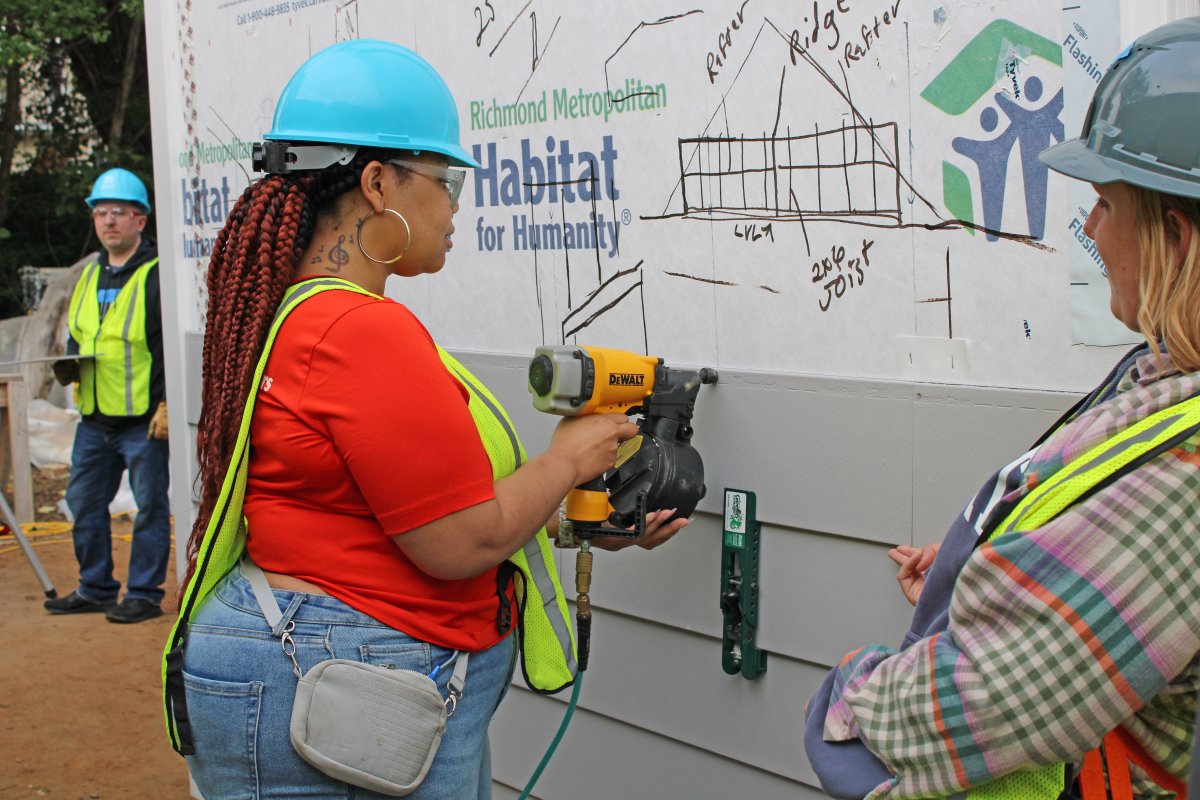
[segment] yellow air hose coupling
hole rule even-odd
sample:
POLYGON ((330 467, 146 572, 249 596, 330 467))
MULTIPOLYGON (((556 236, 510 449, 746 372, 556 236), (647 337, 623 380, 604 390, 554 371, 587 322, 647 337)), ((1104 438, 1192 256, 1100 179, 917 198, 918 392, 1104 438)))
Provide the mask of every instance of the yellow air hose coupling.
POLYGON ((593 555, 590 551, 588 541, 584 538, 580 543, 580 548, 576 556, 577 627, 578 637, 578 671, 583 673, 587 668, 590 652, 590 629, 591 625, 590 590, 593 555))

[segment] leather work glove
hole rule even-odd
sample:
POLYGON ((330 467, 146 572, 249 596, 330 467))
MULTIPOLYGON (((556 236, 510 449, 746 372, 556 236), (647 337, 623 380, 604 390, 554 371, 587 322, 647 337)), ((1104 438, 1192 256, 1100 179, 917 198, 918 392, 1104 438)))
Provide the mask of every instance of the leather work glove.
POLYGON ((154 440, 164 440, 168 439, 168 413, 166 401, 161 401, 158 406, 148 425, 148 429, 147 438, 154 440))
POLYGON ((53 362, 52 369, 56 380, 60 385, 65 386, 80 381, 80 369, 79 362, 75 359, 68 358, 53 362))

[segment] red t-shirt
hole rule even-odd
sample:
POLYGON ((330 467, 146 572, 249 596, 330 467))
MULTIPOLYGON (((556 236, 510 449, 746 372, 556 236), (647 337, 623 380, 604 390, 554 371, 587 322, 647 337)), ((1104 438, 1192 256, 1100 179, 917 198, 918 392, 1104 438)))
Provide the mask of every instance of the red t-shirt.
POLYGON ((496 625, 499 602, 495 568, 471 579, 446 581, 428 576, 410 561, 391 537, 494 497, 493 471, 468 408, 468 391, 447 372, 426 329, 404 305, 347 291, 324 291, 300 304, 284 322, 275 341, 259 388, 251 429, 249 475, 244 511, 248 522, 250 555, 264 570, 285 573, 310 582, 370 617, 415 637, 448 648, 478 651, 501 640, 496 625))

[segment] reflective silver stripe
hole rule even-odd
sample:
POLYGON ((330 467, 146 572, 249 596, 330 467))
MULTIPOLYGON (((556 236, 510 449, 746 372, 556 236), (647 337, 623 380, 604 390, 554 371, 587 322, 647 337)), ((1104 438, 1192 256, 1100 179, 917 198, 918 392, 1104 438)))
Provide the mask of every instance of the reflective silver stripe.
MULTIPOLYGON (((1063 486, 1073 479, 1104 465, 1132 447, 1144 443, 1151 442, 1183 418, 1184 414, 1174 414, 1159 421, 1136 434, 1112 444, 1099 454, 1085 463, 1072 468, 1070 473, 1060 479, 1055 475, 1053 486, 1046 491, 1052 492, 1063 486)), ((1034 501, 1008 524, 1004 526, 1004 532, 1015 530, 1027 516, 1041 505, 1034 501)), ((1112 469, 1099 478, 1107 478, 1112 469)))
POLYGON ((510 425, 502 411, 465 375, 455 366, 453 370, 462 383, 480 400, 500 424, 509 439, 514 455, 514 469, 521 466, 523 462, 521 452, 521 448, 515 431, 510 425))
POLYGON ((122 329, 122 337, 124 348, 125 396, 126 416, 133 416, 133 360, 132 345, 129 336, 141 286, 135 278, 127 314, 122 329))
POLYGON ((294 287, 286 292, 272 321, 272 326, 279 322, 283 316, 290 312, 292 305, 304 296, 320 287, 334 287, 370 296, 375 295, 357 287, 351 289, 354 285, 347 281, 338 279, 315 279, 306 281, 294 287))
MULTIPOLYGON (((98 262, 93 262, 87 266, 81 278, 83 287, 86 291, 88 284, 96 274, 99 267, 98 262)), ((81 293, 80 301, 76 308, 74 327, 77 331, 81 329, 80 318, 88 293, 95 297, 95 291, 89 292, 85 291, 81 293)))
POLYGON ((1073 469, 1063 480, 1069 480, 1083 473, 1099 466, 1133 446, 1146 442, 1151 442, 1167 429, 1184 417, 1181 413, 1165 418, 1135 435, 1129 437, 1113 445, 1087 463, 1073 469))
POLYGON ((557 605, 557 591, 542 559, 542 551, 537 535, 521 548, 532 579, 542 599, 543 611, 558 641, 565 658, 568 670, 573 675, 577 672, 577 667, 569 628, 557 605))

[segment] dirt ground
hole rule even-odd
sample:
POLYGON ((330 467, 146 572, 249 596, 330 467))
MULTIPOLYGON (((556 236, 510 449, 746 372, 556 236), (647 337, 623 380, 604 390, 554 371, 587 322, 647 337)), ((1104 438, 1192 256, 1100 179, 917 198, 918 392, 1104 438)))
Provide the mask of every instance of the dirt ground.
MULTIPOLYGON (((173 568, 169 573, 163 617, 132 625, 109 624, 101 614, 51 616, 42 609, 44 596, 34 572, 11 535, 0 535, 0 800, 47 797, 68 800, 113 800, 120 798, 183 800, 189 797, 185 762, 169 748, 164 728, 160 684, 161 651, 175 613, 173 568)), ((42 530, 29 531, 34 550, 61 597, 74 589, 77 571, 68 527, 53 508, 65 487, 65 473, 35 472, 35 505, 42 530)), ((117 578, 123 582, 128 561, 131 521, 124 517, 114 520, 114 558, 117 578)))

